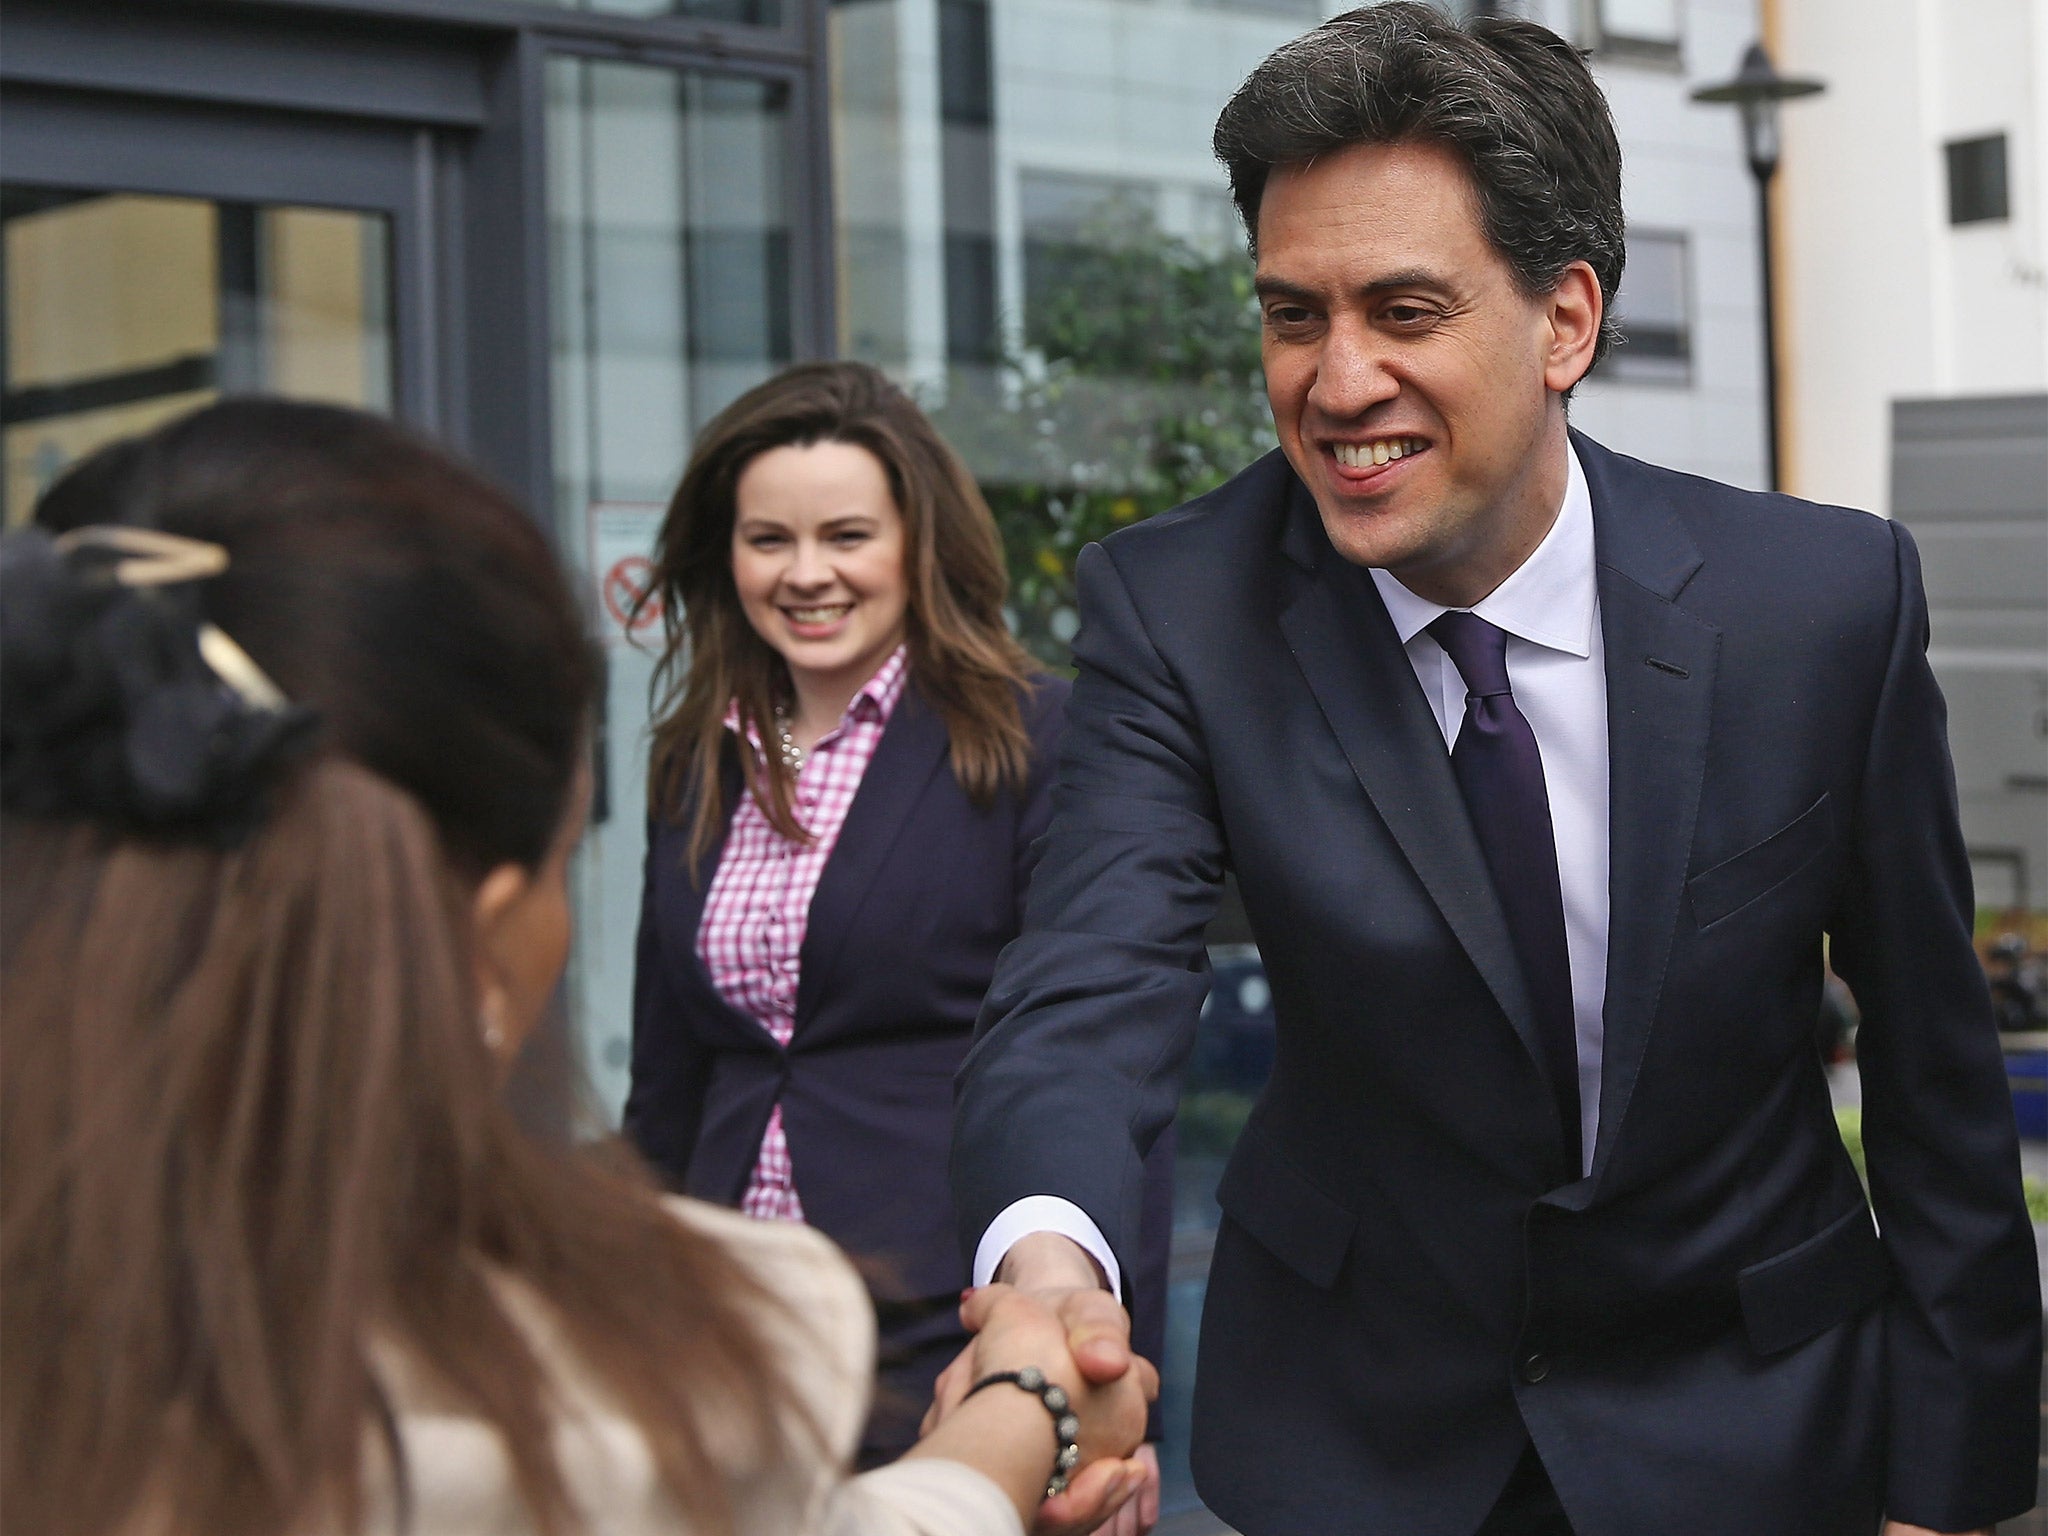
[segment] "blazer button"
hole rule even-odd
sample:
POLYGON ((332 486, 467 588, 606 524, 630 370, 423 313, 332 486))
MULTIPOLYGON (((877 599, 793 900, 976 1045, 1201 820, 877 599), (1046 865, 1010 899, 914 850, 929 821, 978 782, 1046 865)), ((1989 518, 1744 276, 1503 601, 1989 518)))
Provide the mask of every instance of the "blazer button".
POLYGON ((1532 1385, 1542 1382, 1550 1373, 1550 1362, 1546 1356, 1540 1352, 1532 1352, 1524 1358, 1520 1366, 1520 1376, 1525 1383, 1532 1385))

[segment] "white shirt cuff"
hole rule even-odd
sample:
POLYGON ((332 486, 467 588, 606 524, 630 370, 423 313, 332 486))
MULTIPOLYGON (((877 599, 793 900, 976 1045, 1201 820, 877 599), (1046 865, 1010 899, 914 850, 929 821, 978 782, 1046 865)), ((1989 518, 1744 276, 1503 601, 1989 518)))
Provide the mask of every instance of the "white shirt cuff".
POLYGON ((973 1268, 973 1283, 979 1287, 990 1283, 1003 1258, 1018 1241, 1036 1232, 1052 1232, 1070 1238, 1091 1255, 1101 1267, 1112 1295, 1122 1298, 1120 1267, 1100 1229, 1080 1207, 1060 1197, 1040 1194, 1022 1198, 1004 1209, 987 1228, 977 1247, 973 1268))

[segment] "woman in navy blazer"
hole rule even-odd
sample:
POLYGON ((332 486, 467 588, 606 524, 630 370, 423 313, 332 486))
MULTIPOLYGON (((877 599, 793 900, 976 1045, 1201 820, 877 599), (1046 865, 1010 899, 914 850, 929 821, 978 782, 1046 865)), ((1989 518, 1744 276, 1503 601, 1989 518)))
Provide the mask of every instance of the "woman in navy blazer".
MULTIPOLYGON (((653 751, 649 837, 637 962, 629 1137, 668 1180, 691 1195, 736 1206, 761 1188, 765 1136, 786 1146, 791 1209, 864 1262, 883 1330, 877 1409, 861 1450, 870 1465, 909 1445, 937 1374, 965 1342, 955 1312, 967 1276, 947 1178, 953 1083, 999 952, 1015 936, 1037 842, 1044 829, 1068 683, 1043 673, 1011 638, 1001 616, 1007 586, 995 523, 971 477, 910 400, 865 364, 794 367, 743 397, 706 428, 670 507, 656 556, 667 638, 653 751), (774 951, 756 925, 777 919, 775 896, 749 906, 718 879, 747 880, 765 858, 800 859, 816 824, 820 772, 804 775, 805 754, 848 750, 871 750, 815 882, 777 1038, 753 994, 707 964, 704 932, 707 898, 748 953, 774 951), (881 724, 875 680, 905 673, 881 724)), ((1161 1144, 1151 1188, 1154 1233, 1132 1287, 1158 1356, 1170 1218, 1170 1149, 1161 1144)))

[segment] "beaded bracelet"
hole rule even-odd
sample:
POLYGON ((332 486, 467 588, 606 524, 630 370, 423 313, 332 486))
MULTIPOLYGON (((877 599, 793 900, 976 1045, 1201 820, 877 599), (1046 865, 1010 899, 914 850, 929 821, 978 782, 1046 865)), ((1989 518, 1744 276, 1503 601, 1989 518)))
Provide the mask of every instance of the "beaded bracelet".
POLYGON ((970 1397, 987 1387, 1001 1383, 1010 1383, 1039 1398, 1053 1418, 1059 1448, 1053 1472, 1047 1482, 1045 1497, 1051 1498, 1065 1491, 1080 1459, 1078 1437, 1081 1426, 1078 1417, 1071 1412, 1069 1396, 1062 1387, 1049 1381, 1039 1368, 1026 1366, 1020 1370, 995 1372, 977 1381, 965 1396, 970 1397))

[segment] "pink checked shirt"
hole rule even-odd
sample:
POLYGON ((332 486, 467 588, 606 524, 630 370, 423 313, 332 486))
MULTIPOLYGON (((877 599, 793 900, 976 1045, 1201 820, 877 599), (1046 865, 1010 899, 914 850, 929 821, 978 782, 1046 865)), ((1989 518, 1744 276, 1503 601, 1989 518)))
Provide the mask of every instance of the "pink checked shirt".
MULTIPOLYGON (((812 898, 858 789, 907 679, 907 651, 899 646, 855 696, 838 726, 809 748, 796 782, 795 814, 814 839, 808 844, 790 842, 776 832, 751 796, 741 795, 704 905, 697 950, 717 991, 733 1008, 760 1024, 785 1049, 793 1036, 801 954, 812 898)), ((772 1111, 741 1207, 744 1214, 763 1219, 803 1221, 778 1102, 772 1111)))

